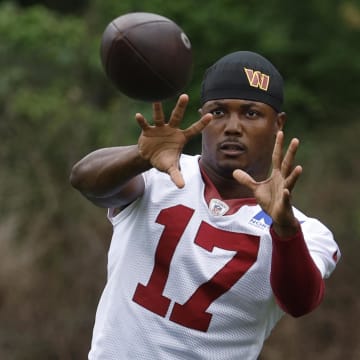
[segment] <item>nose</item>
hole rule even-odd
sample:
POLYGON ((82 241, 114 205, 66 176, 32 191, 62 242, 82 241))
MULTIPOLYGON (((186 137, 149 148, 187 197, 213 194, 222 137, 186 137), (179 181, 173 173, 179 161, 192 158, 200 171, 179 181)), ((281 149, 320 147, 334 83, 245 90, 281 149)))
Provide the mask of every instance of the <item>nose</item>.
POLYGON ((242 127, 241 120, 238 115, 237 113, 231 113, 226 122, 225 125, 224 133, 227 134, 241 134, 242 132, 242 127))

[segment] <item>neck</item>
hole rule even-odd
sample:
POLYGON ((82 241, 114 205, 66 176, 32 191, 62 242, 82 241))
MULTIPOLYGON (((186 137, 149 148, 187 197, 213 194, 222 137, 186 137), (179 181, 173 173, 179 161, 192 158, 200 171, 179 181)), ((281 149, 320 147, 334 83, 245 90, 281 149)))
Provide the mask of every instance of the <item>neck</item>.
POLYGON ((216 188, 223 200, 232 199, 252 198, 253 194, 251 190, 244 186, 240 184, 233 178, 231 174, 227 176, 223 176, 221 175, 213 169, 203 162, 202 162, 200 158, 200 167, 204 170, 211 181, 216 188))

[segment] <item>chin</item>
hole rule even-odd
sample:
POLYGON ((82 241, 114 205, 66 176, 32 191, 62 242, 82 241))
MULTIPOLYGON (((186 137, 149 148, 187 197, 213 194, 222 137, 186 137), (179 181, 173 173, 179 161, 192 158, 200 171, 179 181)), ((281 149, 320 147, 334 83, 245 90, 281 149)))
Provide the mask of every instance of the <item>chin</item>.
POLYGON ((233 171, 237 169, 242 169, 243 171, 243 167, 239 163, 235 163, 231 162, 232 163, 227 162, 223 162, 218 164, 218 170, 221 175, 225 177, 232 178, 233 178, 233 171))

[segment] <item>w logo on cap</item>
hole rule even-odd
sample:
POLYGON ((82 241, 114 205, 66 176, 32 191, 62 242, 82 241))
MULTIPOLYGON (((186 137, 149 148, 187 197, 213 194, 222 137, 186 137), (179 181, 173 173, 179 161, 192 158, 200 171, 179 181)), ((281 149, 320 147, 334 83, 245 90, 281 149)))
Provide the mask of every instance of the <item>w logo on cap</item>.
POLYGON ((250 86, 258 88, 267 92, 270 80, 270 79, 269 75, 264 74, 259 71, 255 71, 244 67, 244 70, 248 80, 250 86))

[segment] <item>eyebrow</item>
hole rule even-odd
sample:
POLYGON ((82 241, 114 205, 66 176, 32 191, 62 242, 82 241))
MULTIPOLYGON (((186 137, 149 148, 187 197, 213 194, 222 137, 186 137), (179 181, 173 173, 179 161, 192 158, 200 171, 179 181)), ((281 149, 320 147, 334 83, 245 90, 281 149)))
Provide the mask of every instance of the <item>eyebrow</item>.
MULTIPOLYGON (((205 108, 216 106, 227 106, 228 104, 226 100, 214 100, 206 105, 205 108)), ((244 109, 254 106, 259 106, 259 102, 257 102, 249 100, 242 99, 240 100, 246 101, 239 106, 242 108, 246 108, 244 109)), ((234 100, 236 100, 235 98, 234 100)))
POLYGON ((226 102, 225 101, 217 100, 215 101, 213 101, 207 104, 206 106, 221 106, 226 104, 226 102))

